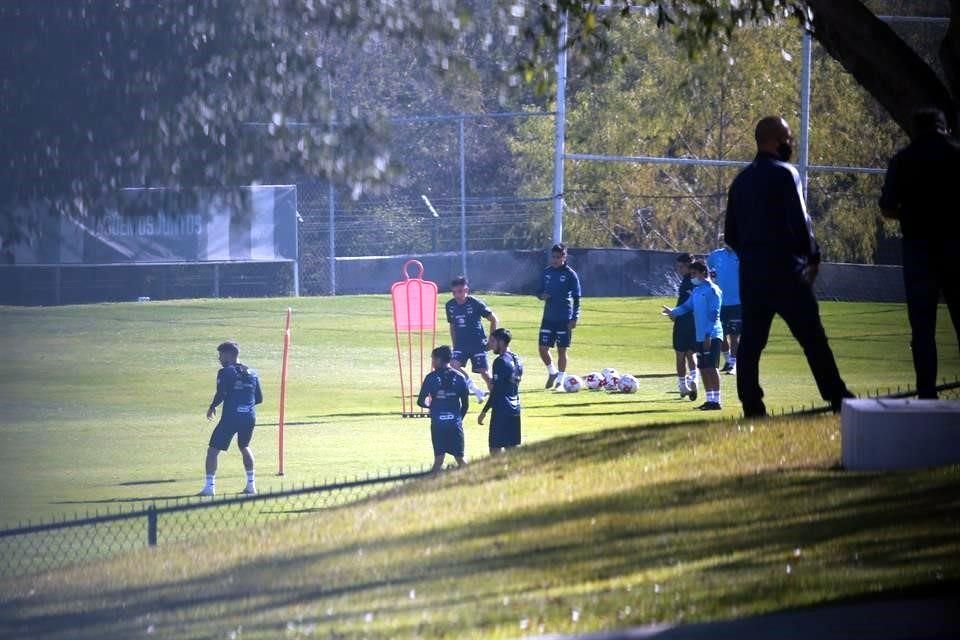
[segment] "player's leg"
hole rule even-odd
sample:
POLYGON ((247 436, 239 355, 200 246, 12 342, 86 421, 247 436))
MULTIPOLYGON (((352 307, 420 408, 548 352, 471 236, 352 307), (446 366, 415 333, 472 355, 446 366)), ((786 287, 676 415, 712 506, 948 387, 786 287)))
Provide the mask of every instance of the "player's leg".
POLYGON ((567 352, 572 342, 572 330, 564 323, 561 327, 559 324, 556 328, 557 359, 558 375, 556 382, 556 387, 561 388, 565 380, 568 363, 567 352))
POLYGON ((445 454, 440 454, 434 456, 434 462, 432 467, 430 473, 435 474, 439 473, 442 469, 445 458, 445 454))
POLYGON ((467 465, 467 463, 464 457, 460 456, 461 457, 455 457, 455 460, 458 466, 462 468, 463 467, 467 465))
POLYGON ((464 368, 464 364, 471 359, 470 355, 463 352, 463 350, 453 349, 450 366, 465 378, 468 390, 476 396, 479 402, 483 397, 483 391, 477 386, 464 368))
POLYGON ((763 391, 759 382, 759 362, 761 354, 767 343, 775 311, 767 304, 765 293, 759 290, 755 298, 744 299, 742 304, 743 330, 739 346, 738 361, 737 390, 746 417, 761 417, 766 415, 766 408, 763 402, 763 391))
POLYGON ((249 495, 256 494, 254 462, 254 457, 250 448, 254 427, 252 421, 250 425, 238 430, 238 445, 246 475, 246 483, 242 493, 249 495))
MULTIPOLYGON (((841 377, 821 320, 817 301, 812 287, 806 283, 798 281, 791 286, 787 286, 777 298, 778 312, 784 320, 794 337, 802 347, 822 398, 830 402, 835 412, 839 411, 843 398, 852 396, 841 377)), ((742 374, 742 354, 741 356, 741 376, 742 374)))
POLYGON ((721 339, 713 339, 708 350, 701 352, 699 357, 700 371, 706 395, 706 402, 698 408, 702 410, 719 410, 721 406, 720 382, 718 365, 721 355, 722 343, 721 339))
POLYGON ((218 464, 218 456, 221 451, 226 451, 229 447, 231 441, 236 430, 226 423, 221 419, 213 431, 209 440, 205 463, 205 473, 206 473, 204 485, 198 495, 205 496, 211 496, 215 495, 215 480, 218 464))
POLYGON ((470 360, 471 362, 472 372, 480 375, 484 382, 486 388, 482 389, 475 384, 471 390, 475 395, 478 402, 482 402, 488 390, 492 389, 492 380, 489 374, 489 366, 486 352, 480 352, 471 355, 470 360))
POLYGON ((552 389, 557 378, 558 370, 554 364, 549 350, 556 344, 556 334, 548 323, 544 322, 541 325, 539 335, 539 354, 542 361, 547 368, 548 372, 548 376, 545 388, 552 389))
POLYGON ((687 360, 685 352, 681 351, 675 351, 676 361, 677 383, 680 396, 682 398, 686 397, 689 393, 689 388, 687 385, 687 370, 686 368, 687 360))

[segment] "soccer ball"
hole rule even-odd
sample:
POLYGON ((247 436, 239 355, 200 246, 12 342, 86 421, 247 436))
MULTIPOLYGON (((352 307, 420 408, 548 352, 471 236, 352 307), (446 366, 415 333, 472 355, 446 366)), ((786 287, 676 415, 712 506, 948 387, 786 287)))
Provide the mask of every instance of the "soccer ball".
POLYGON ((570 375, 565 377, 563 384, 564 391, 568 393, 575 393, 581 390, 583 383, 579 377, 575 375, 570 375))
POLYGON ((595 391, 602 389, 605 383, 604 377, 600 373, 593 372, 586 375, 583 378, 585 386, 590 390, 595 391))
POLYGON ((633 376, 625 373, 619 380, 619 388, 622 393, 636 393, 639 386, 637 379, 633 376))
POLYGON ((620 377, 616 373, 605 379, 605 384, 604 386, 605 390, 613 392, 619 390, 620 377))
POLYGON ((612 368, 604 368, 601 373, 606 385, 610 383, 611 379, 615 377, 619 377, 616 369, 612 368))

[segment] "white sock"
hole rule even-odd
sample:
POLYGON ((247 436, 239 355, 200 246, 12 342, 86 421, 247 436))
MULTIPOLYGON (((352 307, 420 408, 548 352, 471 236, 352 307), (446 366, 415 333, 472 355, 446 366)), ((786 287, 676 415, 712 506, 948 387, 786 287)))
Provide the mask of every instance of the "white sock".
POLYGON ((476 393, 478 389, 478 388, 474 382, 473 379, 468 377, 466 380, 468 390, 472 393, 476 393))
POLYGON ((728 356, 727 359, 728 364, 732 365, 730 366, 735 366, 736 364, 736 356, 728 356))
POLYGON ((556 383, 558 385, 562 386, 564 382, 566 375, 565 377, 565 372, 561 371, 558 372, 558 377, 556 383))
POLYGON ((252 469, 248 470, 246 470, 247 482, 248 485, 253 485, 255 482, 255 471, 252 469))
POLYGON ((210 488, 208 489, 213 489, 215 485, 215 474, 206 474, 205 478, 205 482, 204 489, 210 488))
POLYGON ((558 370, 555 365, 551 363, 547 368, 548 368, 548 373, 551 375, 556 375, 559 373, 558 370))
POLYGON ((686 376, 687 383, 688 385, 693 384, 695 384, 697 379, 696 371, 693 371, 686 376))
POLYGON ((707 391, 706 396, 708 402, 712 402, 720 404, 721 400, 721 391, 707 391))
POLYGON ((689 390, 688 388, 686 376, 679 376, 678 379, 678 388, 680 392, 685 392, 689 390))

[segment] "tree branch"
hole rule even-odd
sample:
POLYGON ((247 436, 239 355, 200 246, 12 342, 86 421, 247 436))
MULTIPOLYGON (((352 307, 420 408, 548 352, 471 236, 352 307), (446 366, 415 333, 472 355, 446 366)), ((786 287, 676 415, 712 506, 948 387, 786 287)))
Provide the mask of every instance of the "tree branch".
MULTIPOLYGON (((858 0, 806 0, 813 13, 813 35, 829 53, 883 106, 902 129, 909 132, 912 112, 918 107, 937 106, 949 114, 952 120, 956 119, 957 104, 947 88, 929 65, 885 23, 858 0)), ((956 7, 958 0, 952 0, 952 5, 956 7)))

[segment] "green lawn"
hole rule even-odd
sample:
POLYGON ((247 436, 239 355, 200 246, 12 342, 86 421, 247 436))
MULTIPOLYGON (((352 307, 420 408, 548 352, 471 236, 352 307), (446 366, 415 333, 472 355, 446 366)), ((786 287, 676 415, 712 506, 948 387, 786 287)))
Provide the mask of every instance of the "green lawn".
POLYGON ((143 636, 178 638, 514 638, 529 634, 588 631, 659 622, 687 622, 724 619, 918 585, 936 585, 960 579, 960 467, 905 473, 867 474, 836 471, 839 449, 838 420, 832 417, 653 425, 597 431, 552 439, 399 489, 392 494, 333 511, 216 536, 188 546, 167 545, 71 570, 0 582, 0 637, 126 639, 143 636))
MULTIPOLYGON (((0 505, 0 527, 60 514, 138 504, 158 498, 193 494, 200 488, 204 448, 211 428, 202 416, 213 392, 217 343, 229 337, 240 341, 243 359, 260 370, 266 395, 254 444, 262 490, 281 486, 276 471, 277 396, 283 315, 287 304, 295 309, 287 420, 287 484, 428 464, 431 454, 427 421, 401 419, 390 303, 385 295, 328 298, 182 301, 44 308, 0 308, 6 366, 0 369, 0 505)), ((523 389, 525 441, 530 442, 608 428, 705 419, 675 394, 669 322, 658 315, 662 299, 587 299, 571 356, 572 370, 581 374, 607 366, 641 375, 641 391, 632 397, 602 393, 554 394, 542 390, 544 371, 535 354, 540 303, 529 297, 491 296, 487 300, 516 335, 514 346, 527 363, 523 389)), ((902 305, 824 303, 824 320, 848 384, 857 392, 913 383, 905 311, 902 305)), ((763 374, 771 407, 789 407, 819 400, 798 346, 778 323, 765 358, 763 374)), ((941 374, 952 379, 960 375, 960 364, 944 311, 941 322, 941 374)), ((242 488, 242 469, 235 449, 222 458, 217 488, 228 493, 242 488)), ((468 418, 467 457, 477 458, 485 454, 486 430, 476 426, 474 410, 468 418)), ((739 415, 733 377, 723 378, 726 416, 739 415)))

